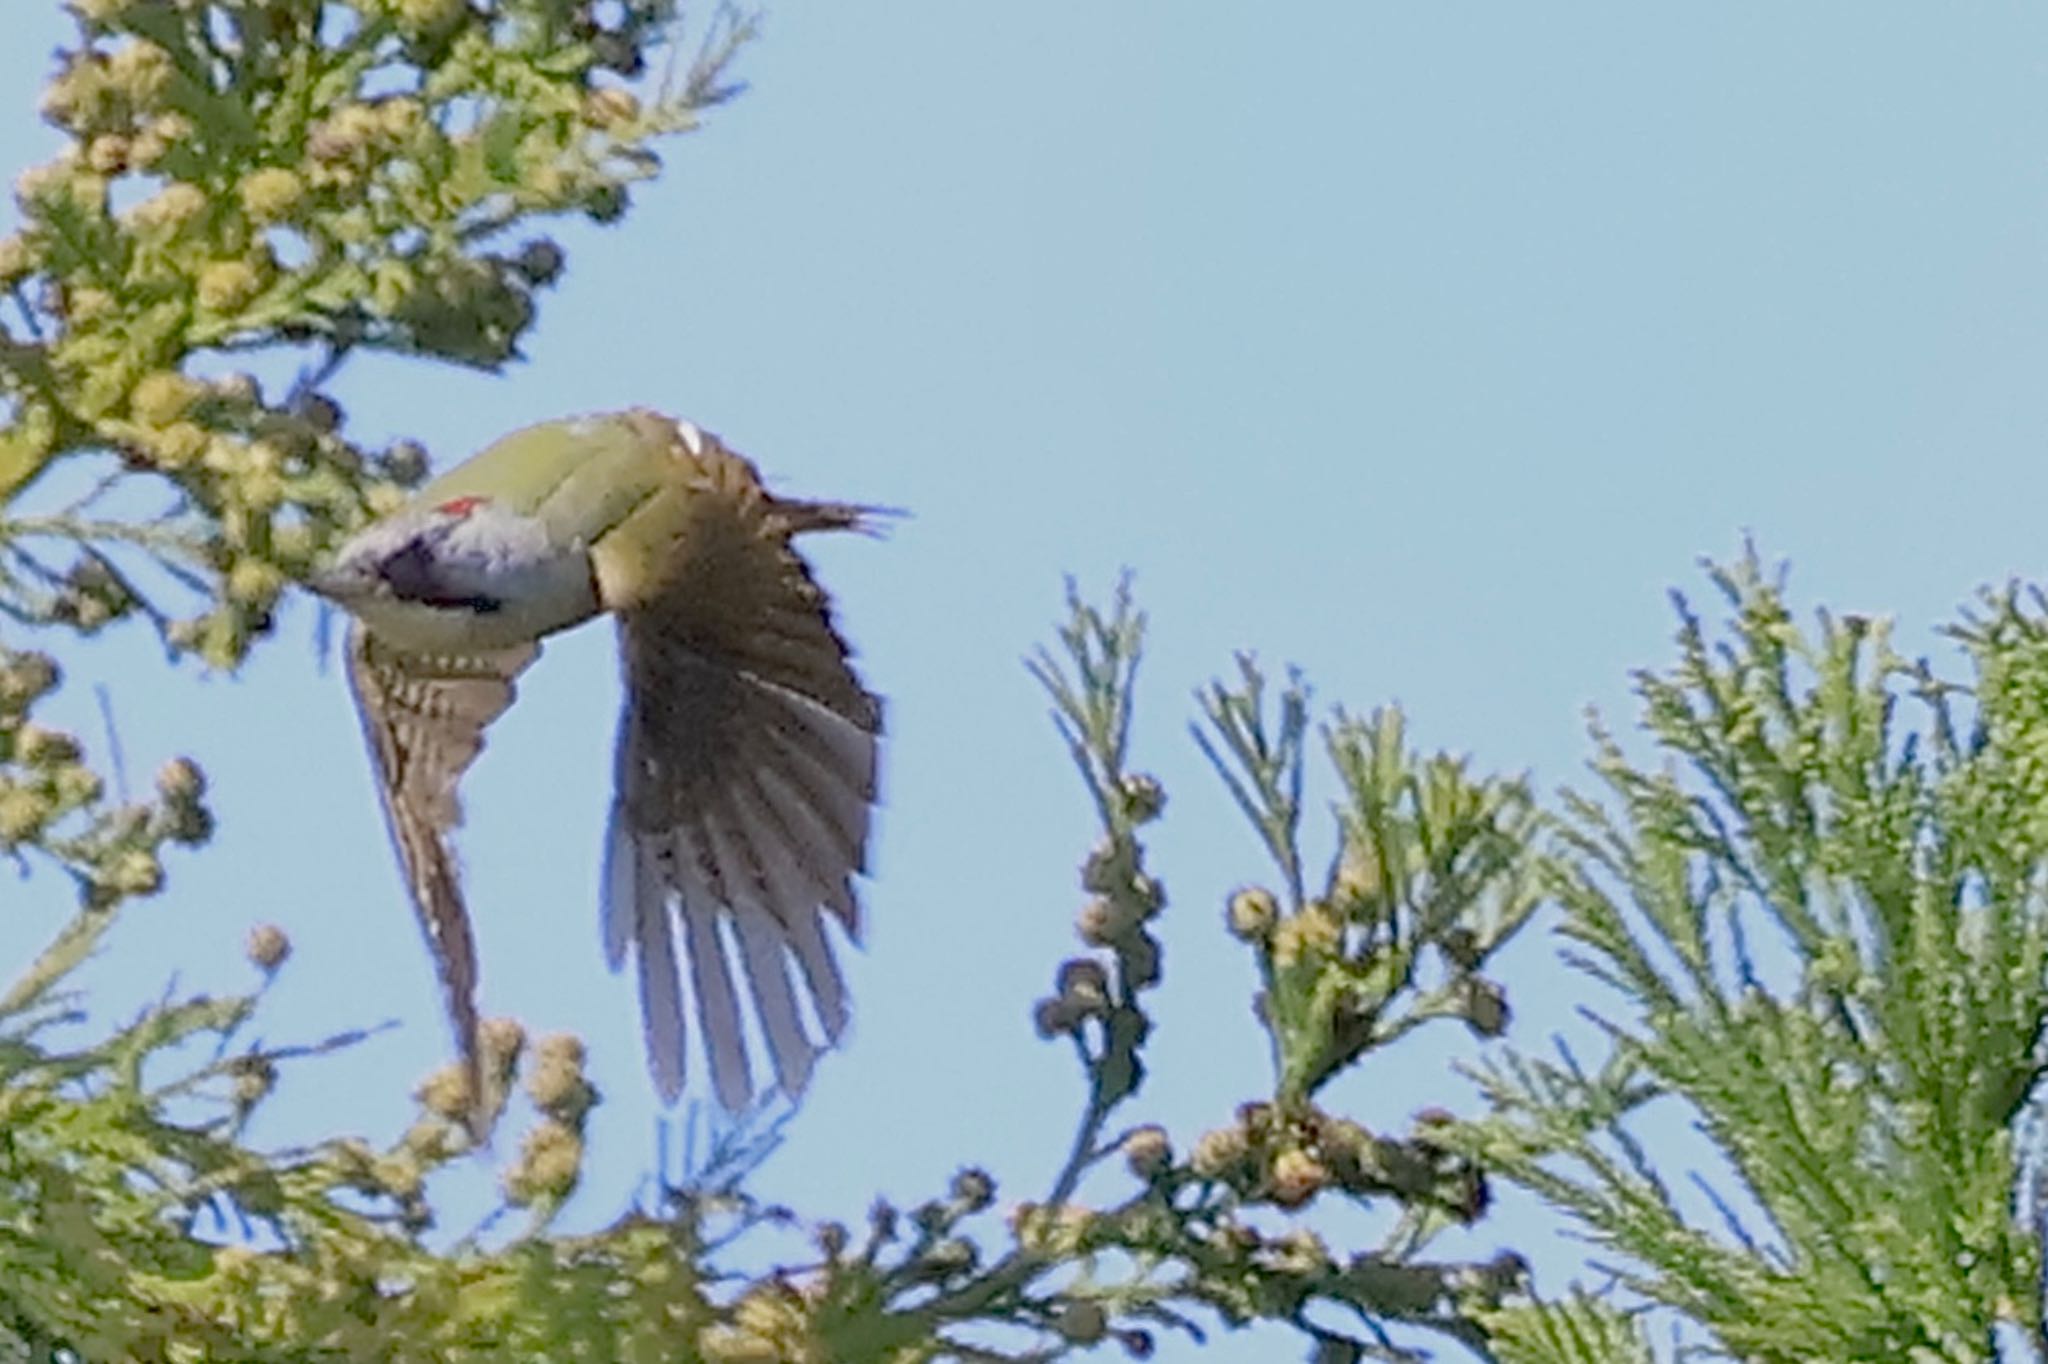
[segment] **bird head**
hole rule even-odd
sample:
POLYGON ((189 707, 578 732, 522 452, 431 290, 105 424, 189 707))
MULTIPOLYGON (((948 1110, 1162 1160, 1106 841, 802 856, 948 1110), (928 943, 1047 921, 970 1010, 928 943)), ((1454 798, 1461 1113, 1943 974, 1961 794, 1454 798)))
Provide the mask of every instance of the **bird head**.
POLYGON ((527 639, 590 614, 595 602, 583 545, 558 543, 540 519, 511 510, 489 496, 466 495, 407 505, 363 529, 342 545, 329 565, 306 580, 310 590, 344 607, 393 645, 423 649, 500 647, 502 643, 527 639))

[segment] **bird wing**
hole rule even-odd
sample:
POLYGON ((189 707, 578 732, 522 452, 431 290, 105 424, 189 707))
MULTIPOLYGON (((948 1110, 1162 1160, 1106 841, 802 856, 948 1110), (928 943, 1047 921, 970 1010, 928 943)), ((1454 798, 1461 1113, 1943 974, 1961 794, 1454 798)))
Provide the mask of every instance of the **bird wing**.
POLYGON ((591 552, 603 598, 618 615, 627 693, 616 748, 616 787, 606 859, 603 936, 614 970, 636 948, 650 1069, 663 1098, 673 1102, 683 1086, 686 1031, 677 957, 679 932, 716 1095, 728 1110, 742 1109, 755 1093, 730 957, 737 953, 782 1091, 794 1097, 805 1087, 816 1054, 841 1036, 847 1020, 845 991, 822 921, 828 910, 856 937, 860 922, 851 877, 862 870, 877 781, 881 704, 855 676, 825 595, 788 541, 797 531, 828 523, 807 518, 814 504, 782 502, 764 492, 751 465, 714 442, 682 463, 690 473, 651 497, 623 527, 625 537, 600 541, 591 552), (799 979, 826 1040, 814 1041, 799 1010, 799 979))
POLYGON ((515 699, 514 678, 540 653, 538 643, 471 655, 426 655, 391 649, 358 624, 351 624, 347 650, 349 676, 375 769, 390 834, 397 848, 415 910, 436 967, 469 1088, 473 1129, 483 1125, 485 1104, 478 1047, 478 962, 451 834, 463 819, 457 789, 461 777, 483 748, 483 732, 515 699))

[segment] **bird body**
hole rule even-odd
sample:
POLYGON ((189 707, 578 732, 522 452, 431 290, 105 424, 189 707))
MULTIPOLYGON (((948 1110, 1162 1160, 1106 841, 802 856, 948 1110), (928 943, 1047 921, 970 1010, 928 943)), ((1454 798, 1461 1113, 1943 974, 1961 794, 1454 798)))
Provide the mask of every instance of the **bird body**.
POLYGON ((640 409, 540 424, 511 434, 430 483, 402 507, 357 534, 310 586, 350 610, 349 670, 395 845, 432 952, 477 1103, 477 956, 450 839, 461 815, 455 787, 547 636, 607 613, 618 620, 625 685, 601 891, 603 943, 614 970, 636 956, 650 1069, 665 1100, 683 1089, 685 1045, 684 964, 718 1100, 736 1110, 755 1093, 732 957, 736 953, 781 1089, 799 1094, 820 1048, 837 1040, 848 1020, 844 990, 821 917, 829 912, 852 934, 860 924, 851 878, 864 870, 882 713, 853 672, 824 595, 789 544, 801 532, 862 527, 867 508, 781 498, 766 491, 753 465, 695 426, 640 409), (801 981, 816 1026, 806 1022, 795 981, 801 981))

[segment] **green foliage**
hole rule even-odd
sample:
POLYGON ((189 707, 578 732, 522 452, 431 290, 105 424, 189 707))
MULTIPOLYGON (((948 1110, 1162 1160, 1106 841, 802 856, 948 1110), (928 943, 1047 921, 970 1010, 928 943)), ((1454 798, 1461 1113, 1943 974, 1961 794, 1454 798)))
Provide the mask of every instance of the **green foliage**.
POLYGON ((2014 592, 1991 598, 1956 634, 1974 675, 1963 687, 1895 654, 1883 622, 1821 616, 1813 632, 1800 629, 1753 556, 1713 576, 1734 617, 1719 639, 1680 600, 1679 663, 1638 677, 1645 726, 1671 760, 1654 771, 1637 766, 1597 727, 1595 763, 1607 800, 1577 797, 1551 879, 1577 965, 1620 997, 1626 1012, 1600 1020, 1613 1045, 1601 1068, 1518 1056, 1484 1073, 1497 1116, 1466 1133, 1465 1149, 1570 1212, 1619 1259, 1618 1280, 1646 1300, 1676 1308, 1728 1353, 1751 1361, 1991 1359, 2000 1322, 2040 1340, 2041 1237, 2014 1203, 2025 1157, 2015 1128, 2041 1074, 2048 1003, 2047 821, 2048 619, 2014 592), (1724 1167, 1696 1179, 1714 1211, 1704 1222, 1673 1191, 1670 1152, 1641 1129, 1690 1115, 1724 1167))
POLYGON ((1592 1297, 1576 1294, 1556 1303, 1524 1302, 1480 1314, 1489 1335, 1490 1353, 1501 1364, 1652 1364, 1654 1357, 1640 1320, 1592 1297))
POLYGON ((1308 726, 1307 692, 1297 676, 1282 693, 1271 734, 1264 713, 1264 679, 1249 659, 1239 659, 1239 687, 1214 684, 1200 698, 1216 738, 1196 729, 1196 737, 1271 853, 1289 897, 1284 915, 1271 892, 1252 887, 1233 898, 1228 914, 1233 932, 1254 948, 1265 985, 1258 1007, 1274 1045, 1282 1106, 1296 1106, 1360 1056, 1435 1018, 1460 1018, 1480 1037, 1498 1037, 1509 1021, 1505 992, 1479 969, 1526 921, 1539 902, 1528 851, 1539 820, 1526 782, 1468 777, 1464 760, 1444 753, 1423 758, 1407 750, 1403 715, 1392 708, 1361 719, 1339 712, 1324 732, 1324 747, 1346 795, 1337 811, 1339 852, 1317 898, 1306 897, 1298 842, 1305 739, 1308 726))

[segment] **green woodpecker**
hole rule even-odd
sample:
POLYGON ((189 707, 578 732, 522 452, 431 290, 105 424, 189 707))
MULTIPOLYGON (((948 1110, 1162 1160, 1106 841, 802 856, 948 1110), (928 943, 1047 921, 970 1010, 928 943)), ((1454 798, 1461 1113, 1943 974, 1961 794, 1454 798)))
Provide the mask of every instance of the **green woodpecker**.
POLYGON ((456 785, 546 637, 606 612, 617 618, 624 684, 601 893, 602 940, 613 970, 635 953, 649 1066, 662 1099, 672 1103, 684 1087, 686 1039, 678 934, 715 1095, 731 1111, 756 1095, 729 952, 736 950, 782 1091, 800 1094, 819 1051, 842 1035, 848 1004, 822 918, 829 910, 852 936, 860 929, 852 876, 864 871, 882 708, 853 673, 824 593, 790 543, 805 531, 864 528, 871 508, 782 498, 765 490, 755 466, 697 427, 641 409, 539 424, 511 434, 450 471, 346 543, 312 587, 352 613, 347 665, 394 843, 435 962, 479 1121, 484 1103, 477 1049, 477 957, 450 838, 461 817, 456 785), (807 991, 822 1043, 803 1019, 791 966, 807 991))

